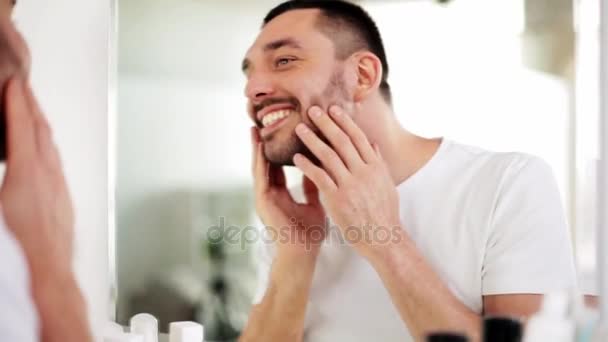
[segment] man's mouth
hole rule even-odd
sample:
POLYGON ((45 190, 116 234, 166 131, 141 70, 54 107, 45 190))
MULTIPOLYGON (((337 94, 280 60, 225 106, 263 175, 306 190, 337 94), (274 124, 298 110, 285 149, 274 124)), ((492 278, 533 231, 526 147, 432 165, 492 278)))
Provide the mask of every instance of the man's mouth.
POLYGON ((261 120, 262 126, 260 132, 260 136, 264 139, 270 136, 275 132, 279 130, 288 121, 289 117, 297 114, 296 110, 290 109, 280 109, 278 110, 270 111, 269 113, 264 115, 261 120))
POLYGON ((264 128, 273 126, 277 124, 284 119, 291 115, 295 113, 295 111, 291 109, 280 109, 282 110, 278 110, 271 112, 270 112, 262 117, 261 121, 264 128))
POLYGON ((269 137, 282 126, 287 122, 290 116, 297 116, 299 106, 296 99, 290 98, 275 98, 273 99, 268 99, 259 104, 253 106, 253 109, 255 121, 260 128, 260 135, 263 139, 269 137))

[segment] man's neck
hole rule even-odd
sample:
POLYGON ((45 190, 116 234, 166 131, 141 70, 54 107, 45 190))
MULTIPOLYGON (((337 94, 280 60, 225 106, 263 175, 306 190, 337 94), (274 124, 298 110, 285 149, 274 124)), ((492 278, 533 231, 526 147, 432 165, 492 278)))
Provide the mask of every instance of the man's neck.
POLYGON ((384 103, 378 103, 374 106, 360 107, 356 120, 357 124, 364 130, 370 142, 378 145, 383 158, 387 164, 391 175, 396 185, 400 184, 406 180, 424 166, 433 156, 437 151, 441 143, 441 139, 429 139, 418 136, 406 130, 398 121, 391 107, 384 103))

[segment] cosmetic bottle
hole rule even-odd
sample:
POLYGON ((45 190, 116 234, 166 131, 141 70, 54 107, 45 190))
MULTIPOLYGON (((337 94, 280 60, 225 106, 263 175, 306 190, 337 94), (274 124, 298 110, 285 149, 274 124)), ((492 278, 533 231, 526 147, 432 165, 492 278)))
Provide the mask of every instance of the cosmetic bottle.
POLYGON ((564 292, 548 293, 544 296, 542 305, 540 311, 530 318, 526 325, 524 337, 524 342, 570 342, 574 341, 575 333, 575 325, 573 320, 568 317, 569 301, 568 293, 564 292))
POLYGON ((103 331, 103 336, 110 336, 123 333, 125 332, 123 326, 117 323, 112 321, 108 321, 105 325, 103 331))
POLYGON ((426 342, 469 342, 469 339, 465 336, 461 334, 454 333, 450 333, 444 332, 446 333, 432 333, 426 336, 426 342))
POLYGON ((593 342, 593 334, 598 326, 599 316, 598 310, 587 306, 584 302, 584 296, 577 291, 573 291, 571 294, 571 303, 572 305, 570 314, 575 325, 575 342, 593 342))
POLYGON ((107 336, 103 338, 103 342, 144 342, 144 338, 143 336, 139 334, 127 333, 117 333, 109 336, 107 336))
POLYGON ((136 315, 131 318, 130 323, 130 332, 132 333, 139 334, 143 336, 143 342, 158 342, 158 323, 157 319, 153 316, 149 314, 145 313, 141 313, 136 315))
POLYGON ((591 340, 593 342, 604 342, 608 341, 608 324, 604 324, 600 323, 598 323, 594 332, 593 333, 591 340))
POLYGON ((203 342, 204 336, 204 330, 202 325, 198 323, 194 322, 185 321, 183 322, 174 322, 170 323, 169 332, 169 342, 203 342))
POLYGON ((484 319, 483 326, 483 342, 522 342, 522 325, 520 321, 515 319, 504 317, 488 317, 484 319))

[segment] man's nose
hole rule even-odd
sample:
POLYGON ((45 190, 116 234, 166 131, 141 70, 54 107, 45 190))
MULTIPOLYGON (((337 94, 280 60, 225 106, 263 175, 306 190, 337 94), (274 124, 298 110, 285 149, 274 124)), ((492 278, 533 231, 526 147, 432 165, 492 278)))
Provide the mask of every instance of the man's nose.
POLYGON ((251 102, 255 103, 260 101, 269 96, 273 95, 275 90, 269 77, 265 76, 262 74, 258 74, 256 75, 251 75, 248 80, 247 84, 245 88, 245 95, 251 102))

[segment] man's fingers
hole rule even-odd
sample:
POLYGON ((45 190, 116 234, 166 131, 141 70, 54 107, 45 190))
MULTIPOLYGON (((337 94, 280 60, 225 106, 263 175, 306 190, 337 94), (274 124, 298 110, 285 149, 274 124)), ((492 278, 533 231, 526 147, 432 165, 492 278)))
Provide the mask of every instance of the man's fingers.
POLYGON ((365 162, 369 163, 375 160, 376 155, 365 134, 356 124, 348 114, 339 106, 334 105, 330 107, 329 112, 331 116, 339 127, 348 135, 365 162))
POLYGON ((61 162, 57 148, 56 144, 54 143, 52 131, 48 122, 44 116, 39 114, 36 121, 36 129, 37 145, 38 151, 40 158, 46 161, 55 168, 61 167, 61 162))
POLYGON ((318 205, 320 202, 319 197, 319 193, 318 189, 312 180, 311 180, 306 176, 304 174, 303 179, 303 188, 305 197, 307 201, 307 204, 314 205, 318 205))
POLYGON ((313 105, 308 112, 310 118, 328 140, 344 162, 348 168, 352 171, 365 162, 363 160, 347 133, 340 128, 332 118, 328 115, 319 107, 313 105))
POLYGON ((299 153, 294 156, 293 161, 296 167, 302 171, 306 177, 312 181, 316 187, 318 189, 323 192, 331 192, 337 190, 337 185, 327 173, 326 171, 312 163, 309 159, 299 153))
POLYGON ((5 93, 5 112, 7 143, 7 158, 9 165, 16 161, 36 158, 37 152, 36 124, 32 115, 31 115, 25 88, 26 88, 25 81, 18 78, 12 78, 8 84, 5 93))
POLYGON ((378 157, 378 158, 383 159, 383 157, 381 153, 379 145, 377 143, 373 143, 372 146, 375 152, 378 157))
POLYGON ((254 180, 256 193, 260 194, 268 190, 269 184, 268 163, 265 159, 263 153, 263 146, 261 142, 259 142, 254 146, 256 155, 255 157, 254 176, 254 180))
POLYGON ((255 176, 256 168, 257 162, 256 164, 257 158, 257 146, 258 142, 257 135, 257 128, 255 127, 251 127, 250 131, 251 137, 251 146, 252 150, 251 161, 251 170, 252 176, 255 176))
POLYGON ((269 186, 284 187, 286 187, 286 178, 282 167, 277 165, 269 165, 268 170, 269 186))
POLYGON ((52 130, 48 121, 41 109, 39 104, 30 87, 26 85, 24 89, 29 108, 35 124, 36 130, 36 134, 37 148, 40 156, 45 160, 58 167, 61 164, 58 151, 53 140, 52 130))
POLYGON ((262 146, 258 135, 257 128, 252 127, 251 131, 252 151, 252 173, 254 180, 254 185, 256 192, 260 191, 266 187, 266 172, 265 168, 263 164, 263 157, 260 152, 262 146))
MULTIPOLYGON (((323 165, 324 169, 328 171, 336 184, 343 184, 349 176, 350 174, 347 168, 337 152, 320 139, 319 136, 304 124, 300 123, 296 128, 296 133, 305 146, 320 160, 323 165)), ((314 182, 316 180, 311 178, 314 182)))

